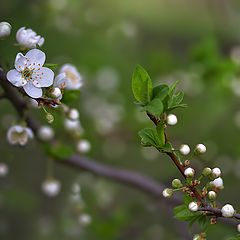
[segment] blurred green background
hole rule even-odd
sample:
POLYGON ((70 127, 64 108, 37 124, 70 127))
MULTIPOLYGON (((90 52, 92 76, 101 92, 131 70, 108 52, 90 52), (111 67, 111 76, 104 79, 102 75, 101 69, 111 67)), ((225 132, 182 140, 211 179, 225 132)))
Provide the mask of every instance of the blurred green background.
MULTIPOLYGON (((179 86, 186 94, 185 102, 190 106, 186 109, 174 111, 180 122, 168 131, 176 147, 185 142, 193 147, 198 143, 205 143, 209 151, 205 156, 191 161, 197 169, 207 166, 219 166, 223 171, 225 189, 218 198, 223 203, 231 202, 239 211, 240 144, 240 1, 204 0, 200 1, 182 0, 114 0, 20 0, 2 1, 0 3, 0 20, 11 22, 14 31, 10 40, 0 42, 0 61, 12 65, 18 49, 13 46, 16 31, 23 26, 31 28, 46 39, 43 48, 47 55, 47 62, 60 64, 69 63, 75 64, 84 77, 84 85, 79 98, 72 106, 79 107, 86 138, 90 140, 92 147, 89 156, 100 162, 141 172, 163 183, 170 185, 171 179, 180 175, 170 161, 153 150, 141 148, 137 132, 142 128, 151 124, 135 105, 131 90, 131 74, 137 63, 143 65, 149 72, 155 84, 162 82, 171 83, 176 80, 180 81, 179 86)), ((10 123, 17 120, 15 112, 7 101, 2 101, 0 105, 1 120, 0 143, 1 161, 9 165, 10 171, 7 177, 0 179, 0 238, 6 240, 71 240, 75 239, 98 240, 127 240, 192 239, 192 234, 199 232, 197 228, 191 231, 184 225, 173 218, 172 209, 160 201, 135 190, 86 173, 59 165, 55 165, 55 174, 62 184, 62 191, 56 198, 50 199, 41 193, 41 183, 45 180, 47 157, 35 141, 23 149, 7 145, 5 134, 10 123), (81 185, 81 208, 71 201, 73 183, 81 185), (91 216, 91 224, 85 224, 80 217, 83 212, 91 216)), ((235 227, 219 224, 209 229, 208 239, 226 239, 236 233, 235 227)), ((57 135, 63 138, 69 138, 62 130, 61 120, 57 118, 55 123, 57 135)), ((34 114, 43 116, 43 112, 34 114)))

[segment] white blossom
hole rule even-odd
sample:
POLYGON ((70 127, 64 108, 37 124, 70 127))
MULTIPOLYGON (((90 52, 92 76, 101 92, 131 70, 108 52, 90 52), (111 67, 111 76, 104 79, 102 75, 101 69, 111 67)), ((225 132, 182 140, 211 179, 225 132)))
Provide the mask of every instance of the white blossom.
POLYGON ((35 48, 38 46, 42 46, 44 42, 44 38, 38 35, 31 29, 26 29, 25 27, 21 27, 17 32, 16 35, 16 39, 20 46, 24 48, 30 49, 35 48))
POLYGON ((217 196, 216 192, 214 191, 209 191, 208 194, 208 198, 211 200, 215 200, 217 196))
POLYGON ((207 150, 205 145, 203 144, 197 144, 196 149, 195 147, 195 152, 198 154, 204 154, 206 151, 207 150))
POLYGON ((26 127, 24 127, 20 125, 16 125, 14 126, 10 127, 7 133, 7 139, 10 144, 14 145, 18 145, 23 146, 27 144, 28 140, 33 138, 33 133, 31 129, 26 127))
POLYGON ((4 163, 0 163, 0 177, 4 177, 8 174, 9 170, 8 165, 4 163))
POLYGON ((224 217, 233 217, 234 213, 235 215, 235 210, 232 205, 228 204, 227 204, 223 206, 221 210, 223 218, 224 217))
POLYGON ((46 195, 50 197, 54 197, 58 195, 61 189, 61 185, 59 181, 55 179, 48 179, 42 183, 42 190, 46 195))
POLYGON ((84 139, 80 140, 79 140, 77 144, 77 151, 81 153, 86 153, 90 151, 91 147, 91 145, 89 141, 84 139))
POLYGON ((189 210, 194 212, 198 211, 198 204, 195 202, 190 202, 188 206, 188 208, 189 210))
POLYGON ((82 77, 76 68, 76 67, 71 64, 65 64, 61 67, 60 72, 60 74, 55 78, 54 82, 54 86, 61 88, 65 88, 71 90, 73 90, 78 89, 82 87, 83 83, 82 77))
POLYGON ((180 153, 183 155, 188 155, 190 152, 190 147, 188 145, 184 144, 182 144, 179 148, 180 153))
POLYGON ((169 125, 173 125, 177 124, 177 120, 178 122, 176 115, 172 114, 169 114, 167 117, 167 124, 169 125))
POLYGON ((14 86, 19 87, 23 87, 24 91, 32 98, 38 98, 42 96, 42 87, 50 87, 53 83, 54 74, 52 70, 43 66, 46 57, 44 52, 37 49, 33 49, 28 51, 25 56, 21 53, 18 53, 15 60, 15 69, 10 70, 7 74, 7 78, 14 86))
POLYGON ((193 168, 189 167, 186 169, 185 168, 184 175, 187 177, 193 177, 195 173, 195 170, 193 168))
POLYGON ((48 126, 41 126, 39 130, 38 131, 38 135, 39 139, 41 139, 43 141, 48 141, 52 139, 53 139, 54 135, 54 132, 52 127, 48 126))
POLYGON ((212 185, 217 188, 222 189, 223 187, 223 181, 221 177, 219 177, 210 182, 210 185, 212 185))
POLYGON ((8 37, 11 33, 11 29, 12 29, 11 25, 7 22, 0 22, 0 38, 4 38, 8 37))

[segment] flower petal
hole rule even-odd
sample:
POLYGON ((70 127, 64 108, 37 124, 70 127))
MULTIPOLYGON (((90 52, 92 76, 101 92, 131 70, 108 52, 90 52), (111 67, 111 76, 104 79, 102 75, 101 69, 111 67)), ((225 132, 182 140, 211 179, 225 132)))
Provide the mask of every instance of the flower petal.
POLYGON ((14 86, 21 87, 27 84, 27 81, 22 77, 21 73, 14 69, 13 69, 9 71, 8 70, 7 77, 8 81, 10 81, 14 86))
POLYGON ((37 82, 37 85, 33 84, 37 87, 48 87, 52 85, 53 83, 54 76, 54 72, 50 69, 45 67, 43 67, 38 70, 34 71, 33 76, 32 74, 33 82, 33 83, 37 82))
POLYGON ((37 67, 42 67, 44 63, 46 58, 45 53, 38 49, 33 49, 29 51, 25 55, 27 59, 31 65, 35 65, 37 67))
POLYGON ((22 53, 18 53, 16 56, 15 61, 15 67, 18 72, 19 70, 19 72, 24 70, 27 66, 27 59, 22 53))
POLYGON ((35 87, 31 82, 29 82, 23 87, 25 91, 30 97, 35 98, 40 98, 42 95, 42 89, 40 88, 35 87))

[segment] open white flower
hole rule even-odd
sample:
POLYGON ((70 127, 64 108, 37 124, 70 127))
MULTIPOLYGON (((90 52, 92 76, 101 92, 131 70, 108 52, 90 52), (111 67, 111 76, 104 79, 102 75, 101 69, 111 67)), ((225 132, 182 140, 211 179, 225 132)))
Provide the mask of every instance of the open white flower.
POLYGON ((18 145, 23 146, 27 144, 28 140, 33 138, 33 133, 31 129, 26 127, 24 127, 20 125, 16 125, 14 126, 10 127, 7 133, 7 139, 10 144, 14 145, 18 145))
POLYGON ((53 84, 54 72, 50 69, 43 66, 46 58, 45 53, 37 49, 33 49, 28 51, 25 56, 21 53, 18 53, 15 60, 15 69, 10 70, 7 74, 7 78, 14 86, 19 87, 23 87, 24 91, 32 98, 38 98, 42 96, 42 87, 48 87, 53 84))
POLYGON ((44 42, 44 38, 38 35, 31 29, 27 29, 24 27, 22 27, 17 31, 16 36, 17 42, 18 42, 20 46, 29 49, 36 48, 37 46, 37 45, 41 47, 42 46, 44 42))
POLYGON ((71 64, 65 64, 61 67, 60 72, 60 74, 55 78, 54 82, 54 86, 61 88, 65 88, 70 90, 74 90, 78 89, 82 87, 83 83, 82 77, 76 68, 76 67, 71 64))

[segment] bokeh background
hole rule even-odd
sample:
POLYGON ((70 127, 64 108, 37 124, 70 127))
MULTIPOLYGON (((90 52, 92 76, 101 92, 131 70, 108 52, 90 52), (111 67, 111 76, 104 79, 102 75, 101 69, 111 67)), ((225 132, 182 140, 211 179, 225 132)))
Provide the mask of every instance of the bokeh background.
MULTIPOLYGON (((141 64, 148 70, 155 84, 163 82, 171 83, 179 79, 179 88, 185 92, 185 101, 190 107, 175 111, 178 117, 179 123, 169 129, 169 133, 176 147, 182 143, 186 143, 193 147, 198 143, 205 143, 209 151, 202 158, 193 160, 194 165, 198 170, 205 166, 220 166, 223 172, 225 189, 218 198, 223 203, 231 202, 239 211, 240 142, 240 1, 204 0, 200 1, 182 0, 58 0, 0 0, 0 20, 11 22, 14 31, 10 40, 0 42, 0 63, 12 65, 18 49, 13 46, 16 31, 23 26, 31 28, 46 38, 42 49, 47 53, 47 62, 60 64, 69 63, 75 64, 84 77, 84 86, 81 90, 81 96, 71 105, 80 109, 81 121, 85 131, 85 137, 91 142, 92 148, 88 155, 98 161, 114 166, 138 171, 168 185, 179 174, 171 162, 152 149, 142 149, 137 133, 142 128, 151 124, 135 105, 131 90, 131 76, 136 64, 141 64)), ((164 203, 129 187, 114 183, 91 174, 59 165, 55 165, 55 176, 62 182, 62 192, 55 198, 48 198, 41 191, 41 183, 45 180, 47 157, 37 142, 33 142, 25 148, 16 148, 7 144, 5 135, 10 123, 18 120, 16 114, 7 101, 1 101, 0 108, 1 120, 0 143, 1 161, 9 165, 10 171, 7 177, 0 179, 0 238, 6 240, 72 240, 76 239, 95 240, 129 240, 189 239, 198 229, 190 230, 173 218, 172 209, 164 203), (70 200, 77 185, 81 186, 81 208, 70 200), (80 215, 88 213, 88 221, 80 215)), ((219 224, 209 229, 208 239, 226 239, 236 233, 235 227, 219 224)), ((57 136, 68 138, 62 129, 61 120, 57 118, 55 124, 57 136)), ((45 114, 34 111, 40 118, 45 114)))

